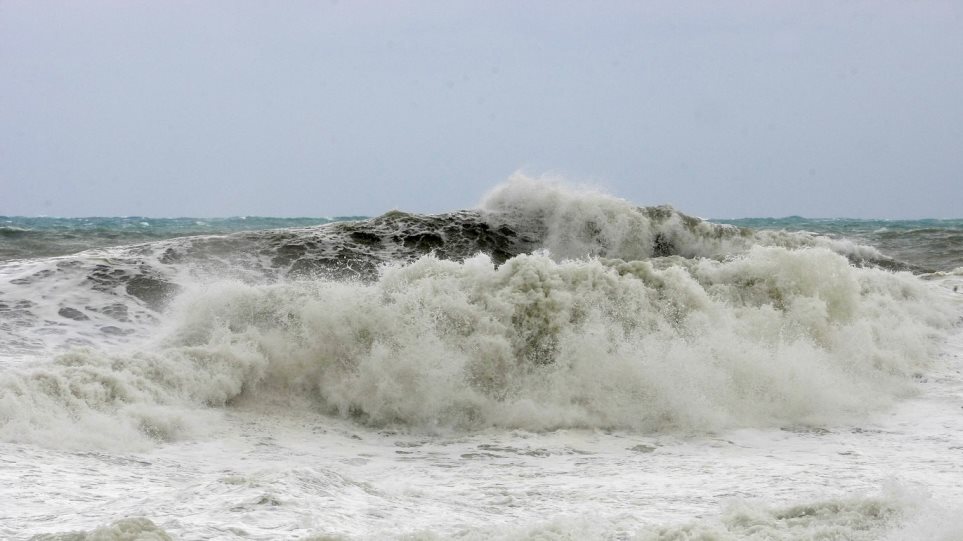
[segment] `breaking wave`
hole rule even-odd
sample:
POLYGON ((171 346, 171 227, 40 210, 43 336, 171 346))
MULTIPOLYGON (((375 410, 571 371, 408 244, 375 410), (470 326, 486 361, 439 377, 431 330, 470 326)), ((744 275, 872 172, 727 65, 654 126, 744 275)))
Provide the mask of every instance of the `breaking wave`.
POLYGON ((737 427, 832 423, 882 408, 914 390, 913 379, 925 370, 954 314, 925 283, 908 273, 893 273, 886 259, 872 248, 799 233, 764 233, 706 222, 663 207, 639 208, 617 198, 518 177, 488 194, 480 209, 426 217, 396 212, 364 222, 330 224, 317 228, 178 239, 69 257, 7 264, 0 290, 0 331, 23 351, 47 355, 64 345, 73 347, 48 363, 7 370, 0 376, 0 439, 79 447, 143 446, 202 430, 212 409, 286 400, 374 426, 397 425, 419 430, 471 430, 493 427, 545 430, 568 427, 697 432, 737 427), (30 301, 42 294, 53 300, 43 304, 30 301))

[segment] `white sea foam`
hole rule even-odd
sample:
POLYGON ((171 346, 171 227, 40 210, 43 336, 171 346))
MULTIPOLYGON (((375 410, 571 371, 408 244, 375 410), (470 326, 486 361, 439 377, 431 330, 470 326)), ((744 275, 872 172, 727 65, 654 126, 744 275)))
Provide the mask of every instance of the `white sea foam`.
POLYGON ((116 521, 110 524, 99 527, 91 531, 80 531, 50 534, 43 534, 30 537, 31 541, 171 541, 171 537, 164 531, 147 518, 139 517, 131 517, 116 521))
POLYGON ((0 378, 0 439, 79 447, 143 447, 152 439, 171 440, 204 428, 192 410, 296 395, 325 410, 373 425, 397 424, 423 429, 605 427, 649 431, 712 431, 731 427, 830 422, 876 409, 912 391, 912 377, 926 368, 942 331, 950 325, 953 311, 914 276, 852 266, 845 257, 877 257, 872 248, 803 234, 760 233, 707 223, 663 207, 643 209, 598 192, 517 176, 489 193, 481 207, 493 226, 504 222, 548 251, 518 255, 497 268, 485 254, 458 263, 425 256, 411 264, 388 264, 374 282, 309 279, 268 284, 272 263, 253 253, 257 279, 220 280, 208 260, 234 257, 217 250, 197 266, 167 253, 178 241, 91 253, 81 258, 8 263, 3 293, 25 306, 22 319, 2 326, 11 343, 44 350, 45 341, 107 343, 115 336, 138 336, 134 345, 74 349, 50 363, 7 371, 0 378), (149 287, 174 281, 184 292, 161 317, 148 304, 158 293, 130 288, 143 275, 149 287), (39 304, 28 299, 40 296, 54 301, 39 304))
POLYGON ((710 222, 682 214, 669 206, 653 207, 639 207, 625 200, 607 194, 594 187, 569 184, 559 179, 535 178, 516 173, 506 182, 495 187, 484 197, 480 206, 495 222, 500 220, 530 229, 541 239, 542 245, 558 260, 595 255, 631 260, 646 259, 656 254, 660 246, 679 256, 722 258, 744 252, 754 246, 760 245, 790 248, 823 247, 859 261, 889 261, 877 249, 844 239, 837 239, 805 233, 767 230, 755 231, 710 222))
POLYGON ((596 517, 584 516, 561 517, 540 523, 521 526, 486 526, 462 531, 452 535, 437 535, 429 531, 411 535, 405 538, 432 541, 444 539, 510 541, 563 541, 616 539, 629 539, 633 541, 732 541, 742 540, 773 541, 951 541, 960 539, 963 527, 956 508, 936 502, 923 491, 911 489, 897 484, 888 484, 876 495, 820 500, 785 506, 773 506, 759 500, 731 500, 718 515, 676 524, 639 526, 621 523, 618 519, 600 520, 596 517))
POLYGON ((961 354, 959 272, 918 277, 876 269, 887 261, 871 247, 804 233, 758 232, 699 221, 666 207, 641 208, 604 194, 518 177, 492 191, 481 209, 427 217, 394 212, 366 222, 316 228, 181 239, 81 253, 68 257, 5 262, 0 271, 0 503, 0 538, 87 539, 605 539, 813 539, 960 540, 961 354), (312 264, 355 258, 370 265, 364 281, 312 274, 312 264), (891 477, 934 494, 898 488, 871 491, 891 477))
POLYGON ((374 425, 399 424, 422 430, 500 427, 546 430, 564 427, 624 428, 645 431, 711 431, 734 427, 826 423, 880 408, 913 391, 912 377, 924 370, 935 352, 936 338, 952 321, 950 309, 914 276, 854 267, 830 250, 757 247, 729 260, 666 258, 656 262, 589 259, 557 262, 544 255, 521 255, 496 268, 485 255, 458 263, 426 256, 412 264, 387 267, 375 283, 316 280, 268 285, 218 282, 183 293, 169 313, 169 329, 157 343, 134 352, 75 350, 46 365, 4 373, 0 379, 0 439, 58 445, 120 445, 177 437, 196 426, 184 413, 193 409, 289 396, 306 397, 325 410, 374 425))
POLYGON ((536 230, 541 238, 542 247, 547 249, 556 257, 562 259, 598 255, 606 255, 628 259, 644 259, 651 256, 655 232, 652 221, 629 202, 603 193, 590 187, 569 185, 557 180, 537 179, 517 174, 506 182, 496 187, 485 196, 480 206, 482 210, 509 223, 536 230))
POLYGON ((93 250, 62 257, 0 263, 0 339, 6 347, 0 350, 0 359, 81 345, 100 347, 134 341, 153 334, 159 310, 181 288, 230 277, 248 283, 267 283, 322 275, 375 278, 377 266, 386 262, 411 262, 434 248, 441 258, 462 260, 484 251, 500 262, 513 256, 543 248, 556 261, 597 256, 633 261, 658 256, 706 257, 720 260, 743 254, 756 245, 792 248, 824 247, 846 256, 853 262, 898 265, 871 248, 845 240, 779 231, 753 231, 706 222, 680 213, 668 207, 636 207, 623 200, 581 188, 517 176, 489 193, 482 204, 483 211, 465 211, 436 216, 418 216, 396 212, 368 221, 299 229, 181 238, 131 246, 93 250))

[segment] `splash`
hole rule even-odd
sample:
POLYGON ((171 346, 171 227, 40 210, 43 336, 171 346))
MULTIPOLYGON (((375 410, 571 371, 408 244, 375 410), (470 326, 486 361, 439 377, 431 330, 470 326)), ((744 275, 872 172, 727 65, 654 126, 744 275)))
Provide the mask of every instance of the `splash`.
POLYGON ((480 210, 425 217, 394 212, 371 221, 246 236, 181 239, 126 249, 124 257, 74 264, 65 259, 51 260, 59 272, 36 270, 44 261, 9 266, 16 278, 7 283, 72 305, 28 306, 38 324, 6 327, 14 336, 57 337, 42 324, 58 318, 54 330, 94 339, 110 319, 124 318, 134 337, 126 346, 76 348, 41 366, 5 371, 0 378, 0 439, 72 446, 149 445, 151 441, 176 439, 203 429, 204 413, 236 405, 283 401, 375 426, 396 425, 418 430, 473 430, 494 427, 541 431, 567 427, 690 432, 716 431, 736 427, 834 423, 883 408, 914 391, 913 378, 926 370, 941 336, 953 323, 953 309, 916 276, 853 263, 873 249, 801 235, 765 235, 691 218, 666 207, 641 208, 605 195, 517 177, 489 194, 480 210), (363 273, 293 272, 300 264, 339 253, 341 269, 366 267, 363 273), (88 272, 84 289, 69 281, 88 272))

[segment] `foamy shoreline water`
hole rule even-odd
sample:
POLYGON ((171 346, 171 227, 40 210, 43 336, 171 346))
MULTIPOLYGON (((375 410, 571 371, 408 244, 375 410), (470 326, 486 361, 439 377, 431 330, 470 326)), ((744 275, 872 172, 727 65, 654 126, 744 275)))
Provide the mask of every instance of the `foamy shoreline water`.
POLYGON ((396 212, 372 220, 309 228, 178 239, 52 258, 14 261, 0 265, 0 500, 18 505, 0 505, 0 537, 71 539, 291 539, 323 538, 504 539, 956 539, 962 526, 955 516, 963 497, 962 277, 958 272, 915 276, 871 246, 803 233, 759 232, 705 223, 665 207, 640 208, 609 196, 518 178, 492 191, 480 209, 426 217, 396 212))
POLYGON ((6 511, 2 535, 17 539, 44 532, 88 531, 130 516, 145 516, 175 539, 305 539, 323 535, 336 539, 686 539, 698 533, 709 539, 957 539, 963 527, 956 514, 963 496, 958 480, 963 464, 963 423, 958 412, 963 405, 963 336, 957 334, 947 343, 943 364, 920 383, 920 395, 858 424, 735 430, 712 435, 661 434, 565 430, 543 433, 489 430, 475 433, 427 435, 364 428, 352 423, 296 412, 240 406, 218 420, 219 429, 198 440, 161 445, 146 453, 61 452, 24 445, 1 444, 6 472, 31 483, 3 482, 5 501, 19 501, 18 509, 6 511))

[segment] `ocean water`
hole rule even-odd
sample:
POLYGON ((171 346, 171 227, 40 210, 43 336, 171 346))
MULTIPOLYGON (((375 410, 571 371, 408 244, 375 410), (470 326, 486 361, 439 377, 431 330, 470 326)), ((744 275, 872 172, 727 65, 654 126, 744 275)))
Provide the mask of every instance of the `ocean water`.
POLYGON ((733 220, 712 220, 718 223, 724 223, 756 229, 771 230, 799 231, 836 238, 849 238, 861 244, 873 246, 889 256, 915 266, 915 270, 922 273, 949 270, 963 266, 963 219, 883 220, 831 219, 808 219, 799 217, 777 218, 752 218, 733 220))
POLYGON ((963 540, 963 276, 961 220, 897 221, 750 219, 724 224, 692 217, 668 207, 647 207, 587 190, 517 176, 494 189, 473 209, 428 216, 395 211, 370 219, 320 220, 230 219, 205 228, 197 220, 99 219, 91 221, 5 218, 0 269, 0 539, 321 539, 963 540))
POLYGON ((364 218, 357 216, 326 218, 271 218, 257 217, 199 218, 102 217, 76 218, 0 216, 0 261, 12 259, 48 257, 71 254, 88 249, 142 243, 184 236, 221 235, 242 231, 313 226, 340 221, 350 221, 364 218))

